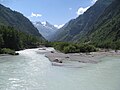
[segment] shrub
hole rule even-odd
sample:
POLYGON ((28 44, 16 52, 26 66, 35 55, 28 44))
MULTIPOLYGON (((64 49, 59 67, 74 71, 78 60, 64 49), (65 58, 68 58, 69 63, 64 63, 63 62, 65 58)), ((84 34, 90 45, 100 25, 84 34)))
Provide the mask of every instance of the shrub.
POLYGON ((2 50, 1 48, 1 53, 4 54, 16 55, 15 51, 8 48, 3 48, 2 50))
POLYGON ((53 47, 57 50, 58 50, 64 53, 75 53, 84 52, 82 53, 89 52, 93 52, 98 50, 92 45, 86 44, 77 44, 62 42, 55 42, 53 45, 53 47))

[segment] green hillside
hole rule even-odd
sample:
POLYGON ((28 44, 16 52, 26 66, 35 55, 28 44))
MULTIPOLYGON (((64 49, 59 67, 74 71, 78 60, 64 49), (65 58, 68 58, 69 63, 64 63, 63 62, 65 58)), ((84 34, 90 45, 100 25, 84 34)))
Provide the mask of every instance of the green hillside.
POLYGON ((16 30, 20 31, 33 35, 41 37, 41 36, 38 31, 29 20, 30 19, 28 19, 20 13, 16 11, 12 11, 11 9, 4 6, 0 4, 0 25, 11 26, 15 28, 16 30))
POLYGON ((53 41, 74 41, 74 42, 78 40, 83 36, 89 31, 90 31, 96 22, 97 20, 102 14, 106 8, 107 7, 111 4, 113 0, 98 0, 93 6, 88 9, 85 13, 81 15, 77 18, 72 20, 69 22, 62 28, 57 32, 53 38, 53 41))
POLYGON ((10 9, 0 4, 0 54, 3 53, 9 53, 14 54, 14 51, 11 50, 19 50, 29 48, 34 48, 41 44, 45 41, 44 39, 38 31, 29 20, 20 13, 15 11, 13 11, 10 9))
POLYGON ((104 12, 99 18, 94 26, 92 30, 87 33, 85 37, 84 35, 79 41, 89 42, 95 44, 96 46, 103 47, 114 47, 116 43, 117 47, 118 46, 120 45, 120 2, 119 0, 115 0, 110 6, 108 6, 104 12))
POLYGON ((19 50, 27 48, 31 48, 36 47, 44 41, 39 38, 35 36, 24 33, 16 30, 12 27, 7 26, 9 27, 1 26, 0 27, 0 50, 3 48, 9 48, 13 50, 19 50))

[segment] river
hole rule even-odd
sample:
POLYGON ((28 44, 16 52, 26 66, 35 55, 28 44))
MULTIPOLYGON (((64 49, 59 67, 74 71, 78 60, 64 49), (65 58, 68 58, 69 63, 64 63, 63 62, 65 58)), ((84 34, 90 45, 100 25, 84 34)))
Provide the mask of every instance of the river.
POLYGON ((108 57, 102 58, 102 62, 101 62, 97 64, 89 64, 89 65, 82 68, 70 68, 62 67, 52 66, 48 59, 43 55, 42 54, 38 54, 35 52, 39 49, 26 49, 28 50, 19 51, 20 55, 18 56, 0 56, 0 90, 120 90, 120 57, 108 57))

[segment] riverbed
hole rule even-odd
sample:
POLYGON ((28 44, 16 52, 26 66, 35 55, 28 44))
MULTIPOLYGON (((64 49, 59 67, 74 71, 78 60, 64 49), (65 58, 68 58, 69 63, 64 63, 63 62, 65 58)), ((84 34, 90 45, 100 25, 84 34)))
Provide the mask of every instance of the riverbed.
POLYGON ((44 54, 39 54, 37 53, 38 49, 26 49, 28 50, 19 51, 20 55, 18 56, 0 56, 0 90, 120 90, 120 56, 111 56, 109 57, 107 56, 101 59, 102 62, 95 64, 87 64, 85 65, 81 68, 77 68, 52 66, 50 61, 46 58, 44 54))

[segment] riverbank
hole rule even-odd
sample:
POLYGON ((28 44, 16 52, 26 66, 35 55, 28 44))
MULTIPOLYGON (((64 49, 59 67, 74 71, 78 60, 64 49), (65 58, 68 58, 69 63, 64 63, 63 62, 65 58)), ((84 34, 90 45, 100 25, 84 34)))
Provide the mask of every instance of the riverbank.
POLYGON ((46 50, 40 50, 37 48, 35 49, 28 49, 19 51, 17 52, 21 54, 18 56, 10 56, 12 55, 0 57, 0 80, 1 78, 0 86, 0 90, 26 90, 24 89, 33 90, 80 90, 119 90, 120 78, 119 73, 120 75, 120 58, 118 57, 107 57, 102 59, 103 61, 99 63, 96 64, 82 63, 71 61, 67 61, 61 64, 65 66, 63 66, 57 67, 59 66, 51 66, 51 64, 47 58, 45 56, 46 53, 44 52, 48 52, 53 51, 53 48, 46 48, 46 50), (42 53, 40 54, 37 53, 42 53))
POLYGON ((18 53, 14 50, 7 48, 3 48, 1 49, 0 50, 0 56, 3 55, 19 55, 19 53, 18 53))
POLYGON ((45 55, 55 66, 57 62, 58 64, 59 62, 58 67, 60 65, 64 65, 62 64, 70 62, 84 63, 88 63, 95 64, 101 62, 101 58, 108 56, 120 56, 120 51, 116 52, 114 50, 106 51, 108 52, 102 51, 87 53, 73 53, 65 54, 55 50, 56 49, 50 48, 49 49, 44 47, 45 48, 40 48, 38 52, 38 53, 42 54, 46 54, 45 55))

